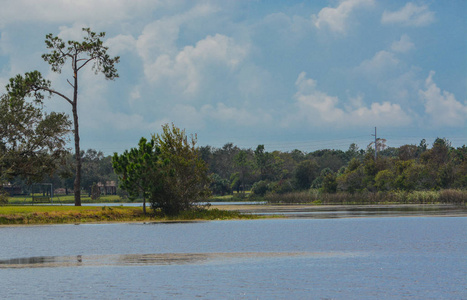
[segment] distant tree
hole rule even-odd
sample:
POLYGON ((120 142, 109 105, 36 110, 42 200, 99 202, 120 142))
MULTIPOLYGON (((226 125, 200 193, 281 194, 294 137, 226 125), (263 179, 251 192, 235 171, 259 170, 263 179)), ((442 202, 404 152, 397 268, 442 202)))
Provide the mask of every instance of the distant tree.
POLYGON ((425 138, 424 140, 423 138, 420 142, 418 147, 417 148, 417 157, 418 157, 423 153, 426 151, 427 151, 428 146, 427 146, 425 138))
POLYGON ((293 160, 297 163, 299 163, 304 160, 306 159, 305 156, 305 154, 301 151, 297 149, 294 149, 294 150, 290 152, 290 155, 293 160))
POLYGON ((322 181, 320 191, 326 193, 336 193, 337 189, 337 178, 335 173, 334 172, 330 172, 325 175, 322 181))
POLYGON ((451 156, 452 162, 450 163, 454 164, 455 179, 453 185, 454 188, 466 188, 467 186, 467 148, 464 144, 462 147, 458 147, 457 149, 453 149, 451 156))
POLYGON ((328 168, 335 172, 339 169, 346 164, 346 155, 344 151, 338 150, 333 150, 326 149, 322 150, 318 150, 308 154, 307 157, 315 160, 318 164, 320 169, 324 169, 328 168))
POLYGON ((383 138, 377 138, 375 142, 371 142, 367 147, 367 152, 371 151, 375 151, 370 149, 375 149, 376 147, 376 151, 379 152, 384 150, 388 147, 387 146, 386 144, 387 140, 383 138))
POLYGON ((82 166, 82 187, 86 189, 91 193, 91 188, 94 183, 101 183, 105 185, 107 181, 116 180, 115 176, 114 171, 112 167, 112 156, 104 156, 103 152, 93 149, 89 149, 85 152, 83 151, 81 152, 82 166))
POLYGON ((396 178, 396 175, 390 170, 386 169, 378 172, 375 178, 375 185, 378 190, 383 191, 387 191, 392 190, 394 186, 394 182, 396 178))
POLYGON ((252 193, 259 196, 265 196, 265 195, 270 189, 268 181, 266 181, 262 180, 262 181, 255 182, 252 187, 252 193))
POLYGON ((365 150, 360 150, 357 144, 353 143, 349 146, 349 147, 347 151, 346 150, 345 155, 347 159, 347 161, 349 161, 354 158, 361 158, 362 152, 365 150))
POLYGON ((241 150, 236 146, 231 143, 226 143, 222 148, 218 149, 212 150, 212 163, 210 163, 210 169, 211 173, 215 173, 225 179, 229 179, 232 174, 236 172, 234 162, 234 156, 241 150))
POLYGON ((238 170, 240 177, 240 182, 242 189, 242 193, 245 194, 245 182, 246 178, 249 174, 251 166, 252 165, 247 151, 246 150, 242 150, 237 153, 237 154, 234 159, 235 163, 235 165, 238 169, 238 170))
POLYGON ((229 180, 225 179, 224 179, 217 174, 211 174, 210 178, 211 180, 210 188, 213 193, 214 194, 223 196, 226 194, 230 193, 231 189, 230 188, 229 180))
POLYGON ((329 168, 325 168, 321 170, 319 175, 312 183, 312 188, 314 188, 318 189, 322 187, 323 181, 325 177, 329 174, 335 173, 329 168))
POLYGON ((297 188, 301 190, 310 188, 312 183, 316 178, 319 174, 319 167, 317 163, 313 160, 306 160, 300 163, 299 163, 295 172, 294 176, 297 187, 297 188))
POLYGON ((256 161, 256 165, 260 173, 260 178, 261 180, 264 179, 264 175, 267 164, 268 158, 268 153, 264 151, 264 145, 258 145, 255 151, 254 152, 255 159, 256 161))
POLYGON ((0 98, 0 181, 13 178, 19 176, 26 179, 31 182, 40 180, 47 175, 51 175, 58 168, 59 164, 67 153, 65 148, 67 140, 66 136, 70 131, 70 127, 71 123, 65 114, 53 112, 49 114, 43 112, 41 101, 32 102, 28 102, 20 95, 14 96, 2 95, 0 98))
POLYGON ((347 169, 344 173, 337 177, 336 182, 337 180, 337 190, 344 191, 352 193, 359 192, 364 190, 366 186, 364 180, 365 182, 365 175, 362 167, 361 166, 349 172, 350 169, 347 169))
POLYGON ((404 160, 405 161, 417 158, 418 147, 415 145, 404 145, 400 147, 399 148, 398 156, 400 160, 404 160))
POLYGON ((92 67, 96 74, 100 72, 104 74, 105 78, 112 80, 119 77, 115 66, 119 61, 119 57, 111 58, 107 53, 108 47, 103 46, 103 41, 100 39, 105 37, 105 32, 97 33, 93 32, 88 28, 82 28, 86 35, 82 42, 69 40, 66 44, 60 37, 47 34, 45 42, 48 49, 51 49, 51 53, 43 54, 42 58, 50 65, 53 72, 61 73, 62 68, 69 59, 72 72, 72 80, 66 80, 72 89, 72 96, 68 96, 52 88, 50 81, 43 78, 40 72, 36 71, 25 73, 24 77, 20 75, 10 79, 10 83, 7 87, 8 92, 11 96, 23 98, 29 96, 34 97, 38 102, 44 98, 41 92, 47 92, 49 96, 54 95, 60 96, 71 105, 73 117, 76 167, 74 187, 75 205, 80 207, 81 203, 80 191, 81 187, 81 169, 82 165, 81 158, 79 129, 78 118, 78 74, 88 63, 93 63, 92 67))

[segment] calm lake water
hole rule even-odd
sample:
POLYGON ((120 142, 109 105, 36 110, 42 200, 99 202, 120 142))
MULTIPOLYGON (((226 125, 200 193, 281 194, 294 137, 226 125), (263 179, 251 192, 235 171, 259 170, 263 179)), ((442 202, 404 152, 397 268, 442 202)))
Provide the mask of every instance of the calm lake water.
POLYGON ((374 217, 369 218, 316 219, 303 218, 183 223, 36 226, 26 227, 0 227, 0 291, 3 299, 407 299, 467 299, 467 217, 374 217))

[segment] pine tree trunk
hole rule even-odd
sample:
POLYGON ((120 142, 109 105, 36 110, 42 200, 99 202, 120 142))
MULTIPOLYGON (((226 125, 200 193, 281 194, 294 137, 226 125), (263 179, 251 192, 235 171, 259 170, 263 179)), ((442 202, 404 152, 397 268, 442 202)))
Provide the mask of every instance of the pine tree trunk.
POLYGON ((77 100, 78 92, 78 78, 76 60, 76 56, 73 63, 74 71, 74 93, 73 98, 72 109, 74 124, 74 134, 75 150, 76 168, 74 186, 74 190, 75 206, 81 206, 81 170, 82 162, 81 164, 80 143, 79 131, 78 114, 77 100))
POLYGON ((81 160, 79 140, 79 135, 78 118, 76 104, 73 107, 74 129, 75 154, 76 164, 75 177, 74 186, 74 190, 75 206, 81 206, 81 160))

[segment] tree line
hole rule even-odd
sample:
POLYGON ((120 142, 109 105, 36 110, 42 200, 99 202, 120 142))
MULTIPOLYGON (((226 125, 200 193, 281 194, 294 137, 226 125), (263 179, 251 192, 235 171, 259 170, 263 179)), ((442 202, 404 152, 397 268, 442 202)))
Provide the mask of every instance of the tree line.
POLYGON ((211 187, 214 193, 219 195, 249 189, 255 194, 263 196, 267 193, 285 194, 290 192, 314 189, 324 193, 348 192, 350 193, 400 190, 405 191, 450 189, 465 189, 467 185, 467 150, 466 145, 456 148, 446 139, 437 138, 429 148, 425 139, 417 145, 404 145, 400 147, 388 147, 382 144, 377 146, 379 150, 375 159, 374 145, 369 145, 365 150, 352 143, 346 151, 326 149, 306 153, 299 150, 287 152, 275 151, 269 152, 265 151, 264 145, 258 145, 256 149, 241 149, 229 143, 220 148, 205 146, 200 148, 201 155, 208 164, 212 180, 211 187))
MULTIPOLYGON (((242 148, 228 142, 222 147, 218 148, 207 145, 197 148, 200 158, 207 164, 207 172, 210 178, 210 189, 214 195, 227 195, 235 192, 239 194, 249 191, 257 195, 263 196, 267 193, 285 194, 289 192, 316 189, 326 193, 347 192, 353 193, 367 191, 371 192, 396 190, 411 191, 418 190, 463 189, 467 188, 467 149, 465 145, 455 148, 445 139, 437 138, 430 148, 424 139, 418 145, 405 145, 398 147, 387 147, 378 152, 377 160, 374 159, 374 149, 368 147, 364 150, 352 143, 347 150, 326 149, 308 152, 295 149, 291 151, 266 151, 264 145, 258 145, 255 150, 242 148)), ((3 153, 0 159, 3 182, 9 181, 14 184, 26 186, 33 182, 52 182, 55 188, 61 188, 71 192, 74 184, 74 154, 60 148, 60 155, 53 152, 48 154, 40 151, 36 162, 28 164, 31 159, 17 164, 24 155, 16 150, 3 153)), ((82 189, 89 194, 94 183, 119 180, 112 164, 112 155, 105 156, 101 151, 93 149, 81 151, 82 169, 82 189)), ((120 195, 124 196, 126 192, 119 190, 120 195)))

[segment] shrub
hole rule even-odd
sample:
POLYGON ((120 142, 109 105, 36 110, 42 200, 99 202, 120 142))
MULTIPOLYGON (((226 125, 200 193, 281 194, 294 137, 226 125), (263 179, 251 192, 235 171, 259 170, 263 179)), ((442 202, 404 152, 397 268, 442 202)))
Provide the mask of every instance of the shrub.
POLYGON ((0 190, 0 205, 4 205, 8 203, 8 193, 7 193, 2 190, 0 190))
POLYGON ((293 186, 290 180, 281 180, 273 185, 272 190, 273 193, 280 194, 292 193, 294 189, 293 190, 293 186))
POLYGON ((263 196, 270 190, 269 187, 269 183, 266 181, 258 181, 260 182, 255 182, 252 187, 252 193, 259 196, 263 196))

